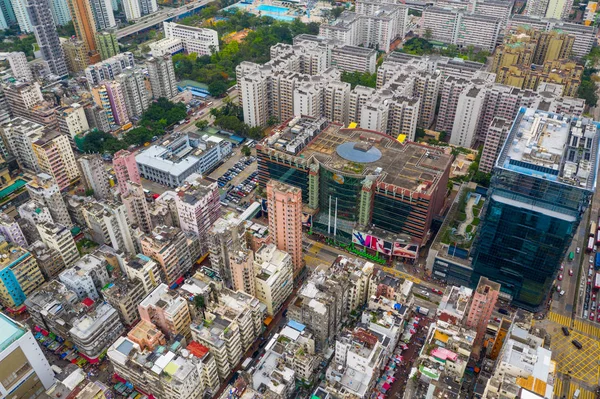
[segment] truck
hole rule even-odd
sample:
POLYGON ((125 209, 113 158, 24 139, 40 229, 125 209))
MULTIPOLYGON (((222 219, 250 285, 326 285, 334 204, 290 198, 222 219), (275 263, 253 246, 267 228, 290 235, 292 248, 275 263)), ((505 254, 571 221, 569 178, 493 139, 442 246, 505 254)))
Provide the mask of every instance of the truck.
POLYGON ((586 249, 586 253, 588 253, 588 254, 593 252, 595 242, 594 237, 588 237, 588 243, 586 249))
POLYGON ((423 307, 417 306, 416 309, 417 313, 422 314, 420 315, 427 316, 429 313, 429 309, 423 307))
POLYGON ((600 270, 600 254, 598 251, 595 255, 594 263, 594 267, 596 270, 600 270))
POLYGON ((252 359, 251 357, 247 357, 242 364, 242 369, 247 370, 249 367, 252 361, 252 359))
POLYGON ((594 280, 593 289, 596 290, 596 291, 600 289, 600 272, 596 272, 594 280))

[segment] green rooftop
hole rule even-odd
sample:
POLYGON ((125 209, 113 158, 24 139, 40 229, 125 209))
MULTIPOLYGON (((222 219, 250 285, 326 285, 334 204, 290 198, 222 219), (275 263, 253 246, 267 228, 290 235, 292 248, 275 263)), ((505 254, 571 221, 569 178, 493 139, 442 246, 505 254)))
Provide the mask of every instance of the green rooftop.
POLYGON ((21 188, 27 184, 27 182, 26 181, 22 179, 18 179, 12 184, 5 188, 1 190, 0 191, 0 200, 10 195, 21 188))

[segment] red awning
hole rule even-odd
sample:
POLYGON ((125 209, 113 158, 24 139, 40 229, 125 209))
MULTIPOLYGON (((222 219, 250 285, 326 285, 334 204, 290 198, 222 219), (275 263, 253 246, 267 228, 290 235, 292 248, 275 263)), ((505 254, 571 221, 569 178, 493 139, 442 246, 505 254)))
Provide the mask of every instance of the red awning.
POLYGON ((49 332, 43 329, 42 328, 40 332, 41 332, 43 336, 48 336, 49 334, 49 332))
POLYGON ((386 382, 386 384, 385 382, 382 386, 383 389, 387 391, 388 390, 392 387, 391 386, 390 384, 386 382))
POLYGON ((86 360, 91 364, 94 364, 99 363, 99 359, 97 358, 90 358, 88 357, 84 354, 80 352, 79 351, 79 355, 86 360))
POLYGON ((176 284, 179 285, 180 285, 184 282, 184 278, 183 276, 181 277, 176 280, 176 284))
POLYGON ((126 383, 126 380, 118 375, 119 374, 114 373, 113 375, 113 379, 115 379, 117 381, 124 383, 126 383))
POLYGON ((41 330, 41 328, 40 327, 36 325, 35 327, 34 325, 34 329, 36 332, 40 332, 41 330))

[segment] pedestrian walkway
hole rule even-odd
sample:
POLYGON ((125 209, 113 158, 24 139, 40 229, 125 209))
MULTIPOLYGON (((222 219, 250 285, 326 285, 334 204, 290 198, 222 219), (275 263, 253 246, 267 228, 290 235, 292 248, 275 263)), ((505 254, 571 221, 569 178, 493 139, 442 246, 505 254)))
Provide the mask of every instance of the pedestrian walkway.
POLYGON ((583 333, 598 339, 599 337, 600 339, 600 327, 596 324, 583 320, 576 319, 574 323, 574 328, 579 331, 583 333))

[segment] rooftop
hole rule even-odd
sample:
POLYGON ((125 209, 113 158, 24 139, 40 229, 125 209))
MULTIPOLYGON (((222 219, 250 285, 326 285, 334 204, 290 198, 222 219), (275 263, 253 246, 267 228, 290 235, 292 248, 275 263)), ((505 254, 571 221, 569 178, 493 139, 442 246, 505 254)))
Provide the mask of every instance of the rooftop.
POLYGON ((507 139, 506 143, 497 161, 496 166, 513 172, 590 190, 595 187, 597 165, 598 131, 599 123, 587 118, 578 119, 574 118, 570 119, 561 115, 522 107, 519 112, 507 139), (572 149, 579 153, 569 159, 572 149), (590 159, 586 159, 583 155, 585 149, 590 159))
POLYGON ((30 256, 30 253, 21 247, 13 244, 3 240, 0 244, 0 270, 1 270, 7 267, 11 267, 18 264, 20 262, 30 256))
POLYGON ((4 350, 15 341, 25 334, 27 331, 24 327, 6 316, 0 312, 0 352, 4 350))
POLYGON ((413 191, 418 191, 422 193, 430 193, 451 163, 452 157, 439 150, 423 145, 410 142, 401 143, 389 136, 382 133, 360 129, 344 129, 332 124, 321 133, 299 154, 302 158, 313 159, 328 169, 337 171, 346 175, 371 177, 378 181, 413 191))

